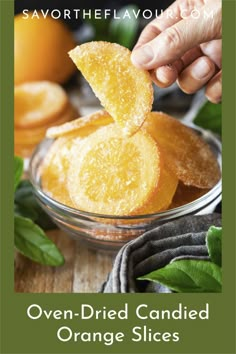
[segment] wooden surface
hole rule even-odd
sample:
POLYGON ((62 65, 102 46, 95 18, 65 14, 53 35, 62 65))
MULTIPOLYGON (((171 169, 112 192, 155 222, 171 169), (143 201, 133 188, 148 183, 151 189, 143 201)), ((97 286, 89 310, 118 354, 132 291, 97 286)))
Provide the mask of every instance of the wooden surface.
POLYGON ((16 252, 15 263, 15 292, 38 293, 94 293, 98 292, 101 286, 106 279, 108 274, 111 271, 114 254, 110 254, 105 252, 91 250, 84 245, 72 239, 66 234, 60 230, 55 230, 48 233, 48 235, 57 245, 65 257, 65 264, 61 267, 49 267, 40 265, 33 262, 16 252))

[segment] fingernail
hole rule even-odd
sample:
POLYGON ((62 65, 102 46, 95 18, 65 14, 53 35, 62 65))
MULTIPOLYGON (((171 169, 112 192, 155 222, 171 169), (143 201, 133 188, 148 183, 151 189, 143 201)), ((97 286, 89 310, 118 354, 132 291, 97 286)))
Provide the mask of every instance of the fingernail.
POLYGON ((132 52, 132 57, 131 55, 132 61, 136 64, 137 64, 141 65, 149 63, 153 58, 154 55, 151 46, 147 45, 142 47, 141 47, 137 49, 132 52))
POLYGON ((201 59, 193 66, 192 70, 192 74, 193 78, 198 79, 196 80, 201 80, 208 76, 212 69, 212 68, 208 61, 204 59, 201 59))
POLYGON ((169 84, 169 82, 171 82, 176 79, 176 72, 171 64, 168 64, 168 65, 161 67, 157 68, 156 70, 156 74, 157 80, 161 83, 165 85, 169 84))

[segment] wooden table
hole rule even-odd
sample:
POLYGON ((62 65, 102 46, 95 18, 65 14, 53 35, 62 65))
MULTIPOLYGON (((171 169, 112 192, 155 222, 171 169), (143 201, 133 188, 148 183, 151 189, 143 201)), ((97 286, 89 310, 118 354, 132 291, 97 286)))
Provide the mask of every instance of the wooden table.
POLYGON ((101 286, 106 279, 112 267, 112 263, 115 255, 100 251, 96 251, 89 249, 83 244, 70 238, 67 234, 60 230, 49 231, 48 235, 57 245, 62 252, 65 258, 65 264, 60 267, 49 267, 40 265, 31 261, 18 253, 16 254, 15 261, 15 292, 36 293, 94 293, 98 292, 101 286))

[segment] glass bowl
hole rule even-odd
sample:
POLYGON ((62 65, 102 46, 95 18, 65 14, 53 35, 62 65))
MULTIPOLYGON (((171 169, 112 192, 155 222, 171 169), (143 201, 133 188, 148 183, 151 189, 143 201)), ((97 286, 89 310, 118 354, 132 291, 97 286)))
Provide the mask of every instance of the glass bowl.
MULTIPOLYGON (((31 158, 29 166, 29 173, 34 192, 40 204, 58 226, 60 228, 75 239, 86 242, 88 246, 96 249, 116 251, 129 241, 149 230, 159 225, 178 218, 193 214, 203 214, 212 213, 217 205, 221 200, 222 184, 221 180, 209 191, 199 198, 189 203, 182 206, 153 214, 133 216, 114 216, 97 214, 78 210, 67 206, 53 199, 42 190, 40 178, 40 166, 49 148, 54 139, 45 139, 38 145, 31 158)), ((192 125, 188 125, 198 133, 209 145, 216 156, 221 169, 221 143, 219 139, 210 132, 196 127, 192 125)))

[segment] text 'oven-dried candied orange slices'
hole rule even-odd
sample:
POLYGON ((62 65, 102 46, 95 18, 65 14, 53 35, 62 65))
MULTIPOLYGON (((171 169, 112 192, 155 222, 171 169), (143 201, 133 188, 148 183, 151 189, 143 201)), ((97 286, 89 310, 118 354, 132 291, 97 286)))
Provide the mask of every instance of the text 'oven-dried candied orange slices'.
POLYGON ((191 129, 176 119, 169 116, 161 112, 150 112, 142 128, 150 134, 157 142, 164 156, 166 165, 185 185, 194 186, 199 188, 208 189, 212 188, 220 179, 221 175, 220 169, 216 158, 207 143, 201 138, 191 129))
POLYGON ((130 61, 131 52, 126 48, 118 44, 100 41, 97 42, 89 42, 76 47, 68 53, 71 58, 91 86, 94 92, 107 112, 109 112, 117 124, 122 128, 122 132, 126 135, 132 135, 137 131, 143 123, 147 115, 151 110, 153 101, 153 89, 150 75, 147 71, 136 68, 130 61))

